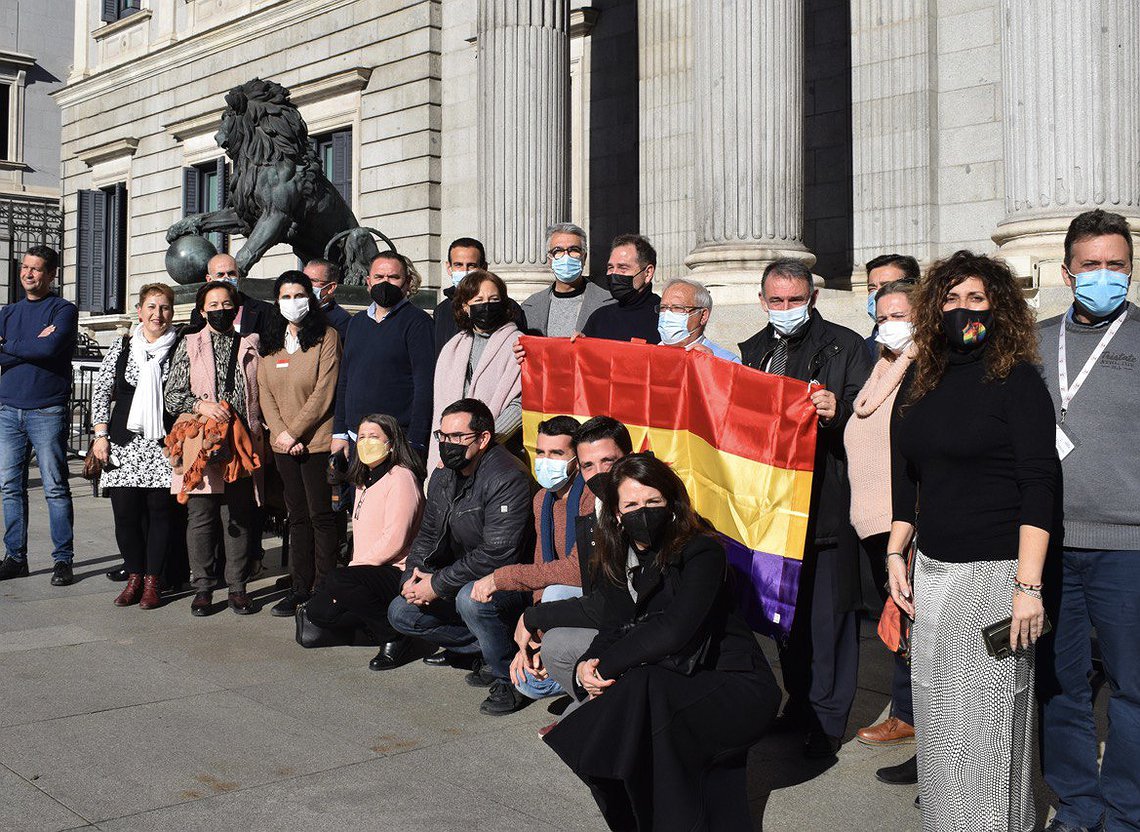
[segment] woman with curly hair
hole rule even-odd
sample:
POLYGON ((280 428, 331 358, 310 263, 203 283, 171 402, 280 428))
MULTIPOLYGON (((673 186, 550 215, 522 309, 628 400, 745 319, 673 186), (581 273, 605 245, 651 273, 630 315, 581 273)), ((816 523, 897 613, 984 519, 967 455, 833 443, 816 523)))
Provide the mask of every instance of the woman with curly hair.
POLYGON ((724 547, 709 522, 694 511, 683 483, 668 465, 647 453, 628 455, 613 465, 604 489, 595 540, 592 589, 583 597, 540 604, 528 608, 515 635, 521 651, 529 651, 533 634, 565 626, 599 631, 575 668, 572 696, 585 702, 545 734, 545 741, 591 789, 611 830, 751 830, 745 775, 747 749, 763 735, 781 699, 773 674, 749 627, 736 609, 732 570, 728 568, 724 547))
POLYGON ((267 320, 261 340, 258 378, 262 408, 276 465, 282 481, 288 517, 292 587, 270 611, 274 616, 293 616, 299 603, 303 603, 335 564, 338 543, 330 485, 325 478, 332 435, 334 401, 340 363, 340 341, 338 333, 328 325, 313 292, 310 278, 300 271, 290 270, 281 274, 274 283, 273 296, 277 300, 267 320))
POLYGON ((914 296, 914 364, 899 394, 891 427, 893 520, 886 554, 892 598, 912 618, 912 675, 923 830, 1029 831, 1035 828, 1034 773, 1036 758, 1034 645, 1046 624, 1041 597, 1042 571, 1050 543, 1058 541, 1060 482, 1052 401, 1039 373, 1035 320, 1013 275, 1002 261, 964 251, 934 265, 914 296), (1000 659, 989 653, 981 630, 1012 616, 1006 656, 1000 659), (912 588, 904 553, 917 531, 918 541, 912 588))

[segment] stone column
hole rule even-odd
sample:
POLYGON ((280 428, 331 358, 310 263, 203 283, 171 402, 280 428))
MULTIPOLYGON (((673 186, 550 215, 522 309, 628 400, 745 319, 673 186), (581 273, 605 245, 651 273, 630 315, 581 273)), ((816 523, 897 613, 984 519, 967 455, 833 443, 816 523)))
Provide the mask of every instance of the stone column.
POLYGON ((717 299, 730 303, 755 301, 762 267, 778 257, 795 257, 812 265, 814 257, 803 244, 804 136, 804 0, 719 0, 692 3, 693 61, 693 95, 696 127, 694 168, 696 245, 684 262, 712 288, 717 299))
POLYGON ((569 13, 567 0, 536 0, 524 4, 511 0, 480 0, 478 16, 478 192, 470 195, 480 203, 480 237, 485 246, 491 270, 507 280, 518 300, 551 280, 549 267, 545 264, 546 226, 569 218, 569 13))
POLYGON ((936 109, 934 105, 933 27, 935 14, 933 0, 919 0, 903 4, 887 0, 851 0, 854 268, 852 284, 866 284, 863 264, 877 255, 890 252, 906 253, 925 263, 934 255, 937 171, 932 162, 932 133, 936 132, 936 109))
POLYGON ((1017 274, 1045 287, 1043 302, 1050 307, 1070 299, 1061 288, 1060 266, 1066 228, 1074 215, 1097 207, 1127 216, 1135 234, 1140 228, 1140 38, 1140 5, 1133 0, 1070 0, 1061 4, 1045 0, 1001 0, 1001 21, 1006 217, 992 237, 1017 274))

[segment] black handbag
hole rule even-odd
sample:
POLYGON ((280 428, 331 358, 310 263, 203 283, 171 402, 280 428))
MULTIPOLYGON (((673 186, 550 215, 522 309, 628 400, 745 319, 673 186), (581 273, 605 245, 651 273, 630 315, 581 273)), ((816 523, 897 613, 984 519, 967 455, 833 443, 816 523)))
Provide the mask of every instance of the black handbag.
POLYGON ((352 645, 354 643, 353 632, 342 628, 331 628, 323 627, 312 622, 309 618, 305 603, 297 606, 295 614, 296 633, 295 638, 298 644, 306 648, 352 645))

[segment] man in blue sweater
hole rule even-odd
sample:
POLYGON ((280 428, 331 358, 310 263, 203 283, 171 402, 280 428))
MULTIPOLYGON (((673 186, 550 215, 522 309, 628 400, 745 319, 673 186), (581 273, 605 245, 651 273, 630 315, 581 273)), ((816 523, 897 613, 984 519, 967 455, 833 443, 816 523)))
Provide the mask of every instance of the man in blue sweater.
POLYGON ((393 251, 379 253, 372 263, 366 282, 373 302, 365 312, 353 316, 347 329, 338 382, 331 453, 347 452, 362 417, 376 413, 389 414, 397 420, 414 448, 425 457, 432 419, 433 383, 435 363, 434 332, 431 317, 408 300, 419 290, 419 279, 403 256, 393 251))
POLYGON ((23 257, 19 277, 27 298, 0 309, 0 487, 5 525, 5 558, 0 564, 0 580, 27 576, 27 534, 29 446, 35 450, 48 507, 54 563, 51 585, 64 586, 73 583, 73 509, 69 487, 66 448, 69 420, 66 406, 72 383, 71 361, 77 338, 77 308, 51 291, 58 267, 58 252, 46 246, 34 246, 23 257))

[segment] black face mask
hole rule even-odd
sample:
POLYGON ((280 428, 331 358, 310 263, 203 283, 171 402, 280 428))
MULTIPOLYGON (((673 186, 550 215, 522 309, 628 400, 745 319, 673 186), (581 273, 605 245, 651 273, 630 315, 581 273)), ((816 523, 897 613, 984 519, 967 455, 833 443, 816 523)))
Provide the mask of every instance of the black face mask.
POLYGON ((482 303, 471 303, 468 310, 469 316, 473 326, 484 332, 493 332, 507 322, 508 316, 508 305, 506 300, 496 300, 482 303))
POLYGON ((224 309, 211 310, 206 312, 206 319, 211 328, 219 332, 229 332, 232 328, 238 314, 238 310, 234 308, 224 309))
POLYGON ((624 304, 632 300, 635 296, 639 294, 640 289, 635 289, 633 285, 634 278, 641 274, 646 269, 642 269, 632 275, 627 275, 614 273, 609 275, 610 289, 611 296, 620 304, 624 304))
POLYGON ((398 286, 386 280, 382 280, 370 288, 369 295, 374 302, 380 307, 387 309, 395 306, 401 300, 405 297, 404 291, 398 286))
POLYGON ((439 442, 439 448, 440 458, 445 467, 457 472, 468 465, 469 461, 466 455, 469 446, 458 443, 446 442, 439 442))
POLYGON ((662 542, 667 524, 672 520, 672 511, 666 506, 647 506, 621 515, 621 525, 632 540, 650 548, 655 548, 662 542))
POLYGON ((608 485, 610 478, 610 472, 602 472, 594 475, 584 482, 586 485, 595 496, 600 499, 604 497, 604 493, 608 485))
POLYGON ((943 329, 950 347, 958 352, 970 352, 983 346, 992 336, 994 324, 992 310, 968 310, 963 307, 943 312, 943 329))

